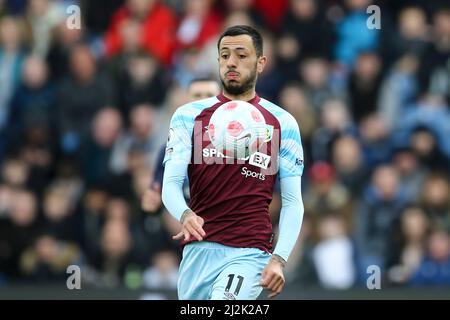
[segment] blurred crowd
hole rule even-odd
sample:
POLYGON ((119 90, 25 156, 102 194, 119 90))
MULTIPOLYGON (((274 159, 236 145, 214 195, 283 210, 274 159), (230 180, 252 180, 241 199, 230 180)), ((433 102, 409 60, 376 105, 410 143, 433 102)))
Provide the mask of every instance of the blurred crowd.
MULTIPOLYGON (((81 265, 83 286, 175 289, 181 250, 170 236, 178 232, 179 225, 160 204, 142 208, 141 197, 150 189, 154 191, 150 202, 159 204, 160 184, 155 183, 155 172, 159 165, 159 153, 167 138, 168 123, 175 109, 190 100, 187 89, 190 82, 198 77, 218 80, 217 41, 219 34, 228 26, 246 24, 255 26, 264 36, 264 52, 269 62, 257 85, 257 93, 288 110, 299 122, 305 155, 303 183, 304 219, 300 238, 286 268, 286 277, 289 284, 337 289, 365 286, 370 264, 380 267, 383 286, 450 286, 450 7, 447 0, 321 0, 97 0, 93 1, 41 0, 0 0, 0 286, 65 281, 67 265, 81 265), (381 29, 368 29, 366 8, 373 3, 380 7, 381 29), (69 29, 66 23, 70 14, 65 11, 72 3, 81 7, 81 29, 69 29)), ((270 208, 276 230, 281 198, 277 191, 270 208)))

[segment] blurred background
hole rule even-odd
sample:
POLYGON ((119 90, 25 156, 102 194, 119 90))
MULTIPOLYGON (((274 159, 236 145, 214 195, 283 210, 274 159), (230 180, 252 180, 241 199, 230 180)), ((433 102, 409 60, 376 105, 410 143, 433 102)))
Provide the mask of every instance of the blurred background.
MULTIPOLYGON (((368 265, 380 266, 381 286, 375 297, 426 297, 450 288, 450 7, 447 0, 342 0, 117 0, 67 1, 45 0, 0 0, 0 298, 56 297, 174 299, 181 251, 171 237, 180 227, 161 205, 155 174, 159 165, 159 153, 167 138, 169 119, 176 108, 190 100, 187 89, 191 79, 208 77, 217 80, 217 38, 226 27, 244 23, 255 26, 264 36, 264 51, 270 61, 258 82, 257 93, 288 110, 299 122, 305 155, 303 182, 304 220, 300 238, 286 268, 287 287, 281 298, 291 299, 326 298, 374 298, 366 287, 368 265), (66 267, 75 264, 81 267, 81 290, 66 289, 66 267), (67 9, 72 3, 81 7, 81 29, 67 28, 67 9), (381 29, 368 29, 366 8, 373 3, 380 7, 381 29), (147 192, 146 204, 140 198, 147 192)), ((270 209, 276 231, 280 207, 280 194, 276 191, 270 209)))

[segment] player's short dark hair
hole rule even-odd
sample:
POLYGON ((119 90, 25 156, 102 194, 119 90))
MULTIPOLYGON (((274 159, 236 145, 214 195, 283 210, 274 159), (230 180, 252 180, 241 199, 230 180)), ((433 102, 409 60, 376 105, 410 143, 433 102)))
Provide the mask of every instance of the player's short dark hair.
POLYGON ((222 33, 218 40, 217 47, 219 51, 220 47, 220 43, 223 37, 230 36, 249 35, 252 39, 253 45, 254 45, 257 56, 257 57, 261 57, 263 53, 263 39, 261 35, 257 30, 250 26, 244 25, 238 25, 227 28, 223 33, 222 33))

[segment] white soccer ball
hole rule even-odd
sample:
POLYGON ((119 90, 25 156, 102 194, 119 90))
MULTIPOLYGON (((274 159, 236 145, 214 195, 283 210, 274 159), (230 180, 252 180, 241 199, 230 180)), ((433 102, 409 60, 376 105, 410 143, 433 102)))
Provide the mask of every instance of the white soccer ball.
POLYGON ((208 127, 208 134, 211 141, 216 150, 221 153, 226 157, 230 157, 238 159, 244 159, 248 157, 258 150, 263 144, 266 137, 267 126, 263 114, 255 106, 247 102, 238 100, 234 100, 226 103, 217 108, 211 116, 208 127))

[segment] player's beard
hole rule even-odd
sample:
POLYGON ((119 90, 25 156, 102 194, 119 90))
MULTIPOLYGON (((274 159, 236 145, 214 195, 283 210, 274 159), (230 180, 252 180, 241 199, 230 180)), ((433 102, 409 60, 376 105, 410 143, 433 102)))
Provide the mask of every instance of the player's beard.
MULTIPOLYGON (((224 89, 226 93, 227 93, 234 96, 238 96, 243 94, 255 87, 257 75, 257 66, 255 63, 255 67, 247 78, 242 80, 240 84, 235 81, 229 81, 227 84, 226 79, 224 79, 221 75, 220 79, 224 89)), ((233 70, 228 70, 231 71, 233 70)))

